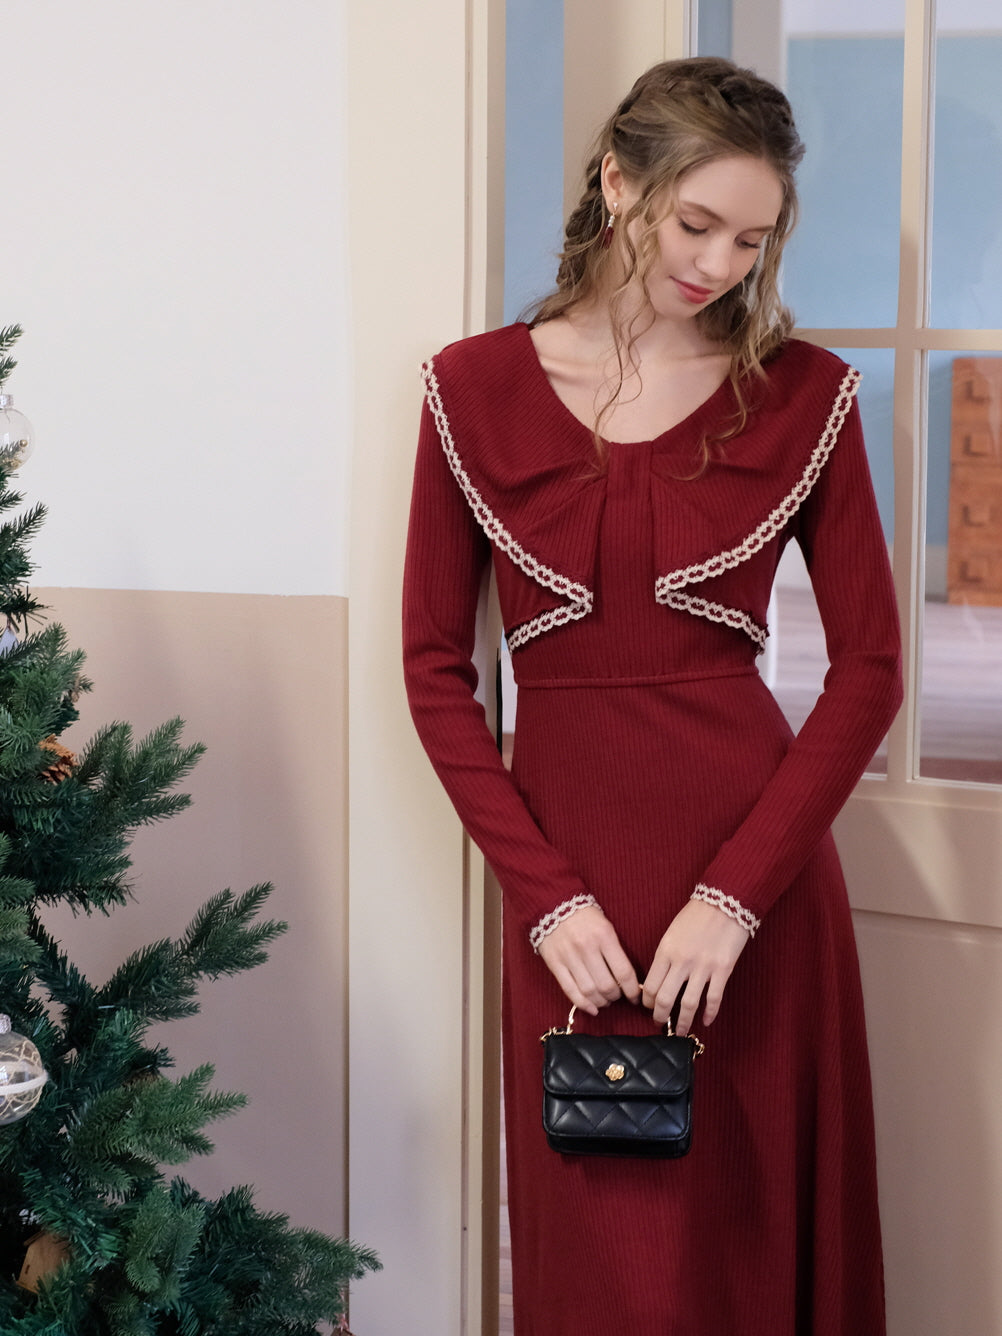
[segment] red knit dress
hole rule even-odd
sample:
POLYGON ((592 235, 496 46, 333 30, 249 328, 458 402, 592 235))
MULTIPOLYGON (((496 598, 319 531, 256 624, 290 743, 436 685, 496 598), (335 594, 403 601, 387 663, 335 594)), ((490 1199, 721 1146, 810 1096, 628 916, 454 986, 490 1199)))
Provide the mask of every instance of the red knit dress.
MULTIPOLYGON (((691 416, 653 441, 609 445, 606 467, 598 467, 591 434, 554 395, 524 324, 453 344, 429 362, 404 585, 405 668, 412 711, 423 742, 465 825, 491 862, 504 893, 503 1037, 516 1336, 878 1336, 885 1330, 870 1087, 857 959, 846 893, 829 829, 900 703, 899 644, 894 598, 854 401, 858 375, 830 353, 791 340, 746 392, 751 411, 745 431, 712 449, 711 464, 696 476, 703 437, 736 409, 728 383, 691 416), (692 1152, 680 1161, 572 1157, 549 1150, 541 1130, 541 1032, 566 1018, 567 1000, 533 948, 543 932, 584 902, 602 905, 641 978, 669 921, 694 893, 756 930, 737 963, 696 1071, 692 1152), (802 546, 824 624, 831 664, 819 702, 795 740, 756 668, 775 565, 791 537, 802 546), (474 695, 473 624, 485 564, 492 558, 519 691, 512 774, 505 771, 474 695)), ((650 1013, 620 1002, 580 1028, 651 1032, 650 1013)))

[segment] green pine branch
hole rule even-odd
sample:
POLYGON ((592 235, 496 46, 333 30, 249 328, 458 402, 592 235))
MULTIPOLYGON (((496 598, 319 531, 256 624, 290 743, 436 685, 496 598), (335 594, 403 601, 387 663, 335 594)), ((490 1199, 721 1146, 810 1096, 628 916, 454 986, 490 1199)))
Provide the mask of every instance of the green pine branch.
MULTIPOLYGON (((41 954, 39 947, 32 939, 29 932, 30 922, 29 911, 23 907, 0 904, 0 979, 5 971, 13 967, 21 970, 38 961, 41 954)), ((7 884, 30 887, 30 882, 15 882, 11 879, 0 879, 0 898, 7 884)))
POLYGON ((34 884, 25 879, 7 876, 3 872, 10 850, 9 840, 0 833, 0 998, 7 996, 3 986, 6 977, 9 973, 15 978, 41 957, 41 949, 31 934, 31 904, 35 891, 34 884))
POLYGON ((287 923, 271 920, 252 922, 272 888, 264 883, 235 898, 229 889, 219 893, 200 908, 179 942, 166 939, 145 946, 130 955, 101 989, 84 993, 64 958, 49 953, 50 971, 47 979, 51 992, 66 1004, 68 1030, 85 1032, 100 1014, 125 1010, 134 1018, 133 1032, 138 1038, 150 1022, 181 1019, 197 1012, 197 987, 200 979, 232 975, 257 966, 267 958, 266 945, 287 930, 287 923))
POLYGON ((174 1081, 156 1075, 101 1092, 90 1102, 69 1134, 69 1158, 83 1182, 110 1193, 126 1195, 137 1179, 155 1176, 161 1164, 181 1164, 195 1154, 208 1154, 214 1146, 201 1130, 205 1123, 230 1114, 247 1103, 245 1095, 214 1092, 207 1089, 215 1070, 206 1063, 193 1072, 174 1081))
POLYGON ((88 819, 97 838, 112 838, 123 850, 128 837, 139 827, 175 815, 190 805, 190 795, 168 792, 172 787, 188 774, 204 751, 202 743, 184 746, 179 742, 184 720, 175 717, 134 744, 131 726, 126 723, 115 723, 102 730, 84 752, 78 770, 70 783, 86 791, 88 819))
MULTIPOLYGON (((117 1030, 121 1030, 127 1020, 125 1016, 115 1018, 109 1023, 103 1018, 96 1017, 95 990, 36 916, 31 925, 31 936, 40 953, 34 970, 37 981, 55 1005, 63 1008, 65 1039, 58 1056, 80 1047, 85 1050, 89 1042, 97 1041, 111 1051, 115 1045, 117 1030), (75 1032, 73 1020, 80 1014, 87 1014, 89 1019, 103 1021, 101 1029, 92 1023, 88 1031, 75 1032)), ((132 1038, 127 1033, 117 1035, 119 1044, 127 1044, 132 1038)), ((58 1054, 51 1053, 44 1056, 53 1060, 58 1054)))
POLYGON ((3 328, 0 332, 0 389, 4 384, 7 378, 17 364, 15 360, 7 355, 9 350, 23 333, 22 326, 15 324, 3 328))
MULTIPOLYGON (((314 1231, 290 1228, 287 1216, 258 1212, 250 1188, 238 1187, 207 1206, 203 1241, 187 1272, 178 1325, 163 1328, 172 1334, 215 1332, 229 1336, 314 1336, 317 1320, 337 1323, 343 1312, 346 1283, 381 1265, 372 1251, 344 1240, 333 1240, 314 1231)), ((185 1203, 203 1200, 181 1179, 171 1185, 172 1196, 185 1203)))
MULTIPOLYGON (((36 775, 52 760, 37 748, 51 717, 40 702, 30 711, 33 696, 21 702, 22 714, 18 717, 0 707, 0 779, 8 777, 6 789, 0 784, 0 829, 16 836, 10 871, 35 882, 39 901, 63 899, 87 912, 125 902, 129 892, 130 842, 136 828, 172 816, 190 805, 190 795, 167 791, 189 772, 205 748, 198 744, 183 746, 178 739, 184 722, 172 719, 135 744, 129 724, 115 723, 102 730, 85 751, 74 774, 58 783, 39 786, 36 775)), ((80 661, 73 658, 53 680, 60 682, 72 667, 71 682, 77 682, 80 661)))
MULTIPOLYGON (((25 545, 42 526, 46 513, 45 506, 37 504, 19 516, 6 521, 0 531, 0 583, 4 588, 17 585, 26 579, 34 569, 34 563, 29 559, 25 545)), ((0 601, 0 612, 6 610, 0 601)))
POLYGON ((98 1273, 113 1262, 120 1249, 116 1204, 86 1184, 75 1180, 66 1172, 60 1146, 54 1161, 60 1172, 53 1174, 53 1166, 43 1162, 27 1164, 23 1172, 23 1186, 31 1205, 27 1231, 22 1223, 20 1237, 24 1238, 41 1229, 71 1242, 73 1263, 90 1274, 98 1273))
POLYGON ((191 968, 198 976, 213 978, 237 973, 257 966, 268 958, 264 947, 287 930, 287 922, 271 920, 252 924, 252 920, 273 889, 269 883, 261 883, 236 898, 228 888, 214 896, 199 909, 181 940, 180 947, 191 968))
POLYGON ((133 1213, 126 1217, 127 1224, 122 1260, 127 1277, 133 1288, 159 1304, 176 1304, 181 1295, 181 1277, 201 1235, 206 1209, 204 1203, 196 1202, 181 1204, 173 1200, 164 1184, 158 1184, 135 1204, 133 1213))

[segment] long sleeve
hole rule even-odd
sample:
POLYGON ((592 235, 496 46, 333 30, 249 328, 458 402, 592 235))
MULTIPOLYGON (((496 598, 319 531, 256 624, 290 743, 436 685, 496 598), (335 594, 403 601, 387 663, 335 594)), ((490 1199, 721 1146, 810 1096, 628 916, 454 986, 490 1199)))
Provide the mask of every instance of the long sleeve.
POLYGON ((409 529, 403 591, 404 675, 412 717, 423 744, 464 825, 493 868, 504 892, 507 911, 528 931, 558 908, 594 901, 565 858, 545 839, 503 764, 476 695, 477 673, 472 661, 477 603, 491 549, 449 468, 431 412, 426 404, 422 415, 409 529))
POLYGON ((886 546, 872 490, 857 407, 853 406, 839 441, 796 521, 796 536, 804 552, 825 633, 830 666, 819 699, 768 785, 733 835, 719 851, 703 875, 700 890, 734 898, 745 911, 760 919, 794 878, 851 793, 901 704, 900 633, 886 546))

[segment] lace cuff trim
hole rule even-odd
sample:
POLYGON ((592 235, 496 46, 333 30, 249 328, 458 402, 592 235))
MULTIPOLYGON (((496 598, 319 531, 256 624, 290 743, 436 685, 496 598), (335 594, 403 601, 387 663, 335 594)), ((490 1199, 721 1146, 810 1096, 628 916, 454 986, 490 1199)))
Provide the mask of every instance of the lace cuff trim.
POLYGON ((441 396, 433 362, 428 362, 422 368, 422 376, 425 383, 427 401, 435 420, 441 442, 451 470, 463 492, 477 521, 490 541, 507 554, 524 573, 541 585, 569 601, 565 606, 544 612, 507 633, 507 642, 511 650, 517 649, 530 639, 567 622, 578 619, 591 612, 593 605, 593 592, 588 588, 553 570, 525 551, 485 502, 462 465, 441 396))
POLYGON ((841 382, 825 426, 800 479, 772 512, 736 547, 714 555, 704 562, 669 572, 657 578, 655 590, 657 602, 744 630, 761 650, 765 646, 766 632, 745 612, 679 592, 687 586, 718 576, 750 559, 779 534, 800 508, 814 487, 835 444, 856 395, 861 378, 860 373, 850 366, 841 382))
POLYGON ((690 898, 703 901, 719 909, 736 921, 754 937, 761 921, 757 918, 736 899, 713 887, 700 883, 696 887, 690 898))
POLYGON ((530 942, 533 948, 537 952, 544 938, 580 908, 597 905, 597 901, 592 894, 579 894, 557 906, 554 910, 543 917, 530 931, 530 942))

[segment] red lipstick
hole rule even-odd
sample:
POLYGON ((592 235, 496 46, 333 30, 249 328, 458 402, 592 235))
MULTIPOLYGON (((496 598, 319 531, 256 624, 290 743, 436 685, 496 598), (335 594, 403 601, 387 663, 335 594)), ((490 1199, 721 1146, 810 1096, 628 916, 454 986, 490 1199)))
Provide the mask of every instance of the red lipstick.
POLYGON ((673 278, 683 298, 693 304, 703 304, 712 296, 712 290, 689 284, 675 278, 673 278))

